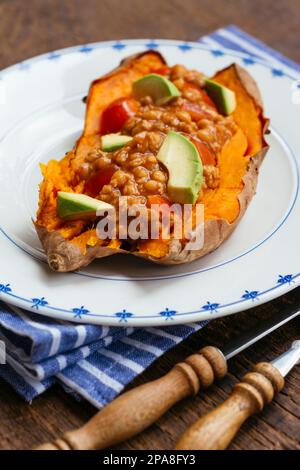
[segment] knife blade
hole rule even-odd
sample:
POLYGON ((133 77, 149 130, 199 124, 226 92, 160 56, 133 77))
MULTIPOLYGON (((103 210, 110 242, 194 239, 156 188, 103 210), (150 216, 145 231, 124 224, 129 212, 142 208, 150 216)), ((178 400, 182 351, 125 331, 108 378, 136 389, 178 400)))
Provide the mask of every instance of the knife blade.
POLYGON ((297 317, 300 313, 299 306, 294 306, 296 307, 287 306, 278 313, 274 315, 270 318, 266 320, 261 321, 254 327, 249 331, 233 340, 227 345, 223 348, 221 348, 224 357, 228 360, 235 356, 255 343, 290 321, 297 317))
POLYGON ((294 366, 300 363, 300 340, 296 340, 298 341, 294 341, 290 349, 272 361, 271 363, 281 374, 284 377, 292 370, 294 366))

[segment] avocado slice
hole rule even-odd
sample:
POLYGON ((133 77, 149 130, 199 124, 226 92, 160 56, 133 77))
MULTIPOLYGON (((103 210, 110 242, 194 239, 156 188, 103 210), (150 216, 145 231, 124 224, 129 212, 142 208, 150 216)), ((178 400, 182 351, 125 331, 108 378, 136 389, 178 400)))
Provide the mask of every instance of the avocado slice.
POLYGON ((197 150, 192 142, 182 135, 173 131, 169 131, 157 155, 157 159, 167 168, 169 175, 168 186, 168 193, 172 202, 187 204, 192 204, 196 201, 203 182, 203 168, 201 160, 197 150))
POLYGON ((136 98, 139 99, 145 96, 150 96, 153 100, 155 104, 160 105, 164 104, 176 97, 180 97, 180 92, 177 88, 171 81, 164 77, 157 74, 153 73, 144 76, 133 83, 133 93, 136 98))
POLYGON ((107 134, 101 137, 101 146, 102 150, 107 152, 114 151, 120 148, 121 148, 127 144, 132 140, 132 137, 124 135, 119 134, 115 133, 117 134, 107 134))
POLYGON ((231 114, 235 110, 236 106, 236 97, 234 92, 228 88, 218 83, 208 79, 206 79, 205 84, 205 89, 207 93, 214 102, 218 108, 219 112, 226 115, 231 114))
POLYGON ((57 213, 59 217, 65 220, 87 219, 95 217, 98 210, 108 210, 115 207, 111 205, 102 201, 88 196, 83 194, 71 193, 60 191, 56 194, 58 195, 57 206, 57 213))

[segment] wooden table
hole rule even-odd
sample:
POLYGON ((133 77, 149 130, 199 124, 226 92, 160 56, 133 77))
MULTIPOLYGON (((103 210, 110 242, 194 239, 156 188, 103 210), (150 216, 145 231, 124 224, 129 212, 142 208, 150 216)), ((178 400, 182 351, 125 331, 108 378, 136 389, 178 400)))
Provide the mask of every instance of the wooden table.
MULTIPOLYGON (((193 40, 223 25, 234 23, 300 63, 299 32, 300 13, 298 1, 250 0, 174 0, 166 2, 159 0, 30 0, 30 6, 22 0, 0 0, 0 69, 40 53, 76 44, 112 39, 147 37, 175 38, 185 40, 193 40)), ((29 407, 6 383, 0 382, 0 449, 26 449, 58 436, 66 430, 79 426, 95 413, 95 409, 86 402, 79 403, 57 386, 38 398, 29 407)), ((203 414, 222 401, 228 394, 232 386, 255 361, 268 360, 288 348, 293 340, 300 337, 300 319, 292 322, 234 359, 230 363, 230 374, 218 385, 194 399, 186 400, 176 406, 153 426, 139 436, 122 445, 118 449, 171 449, 177 437, 199 414, 203 414)), ((232 449, 300 449, 300 366, 288 376, 285 389, 261 415, 253 418, 245 425, 232 445, 232 449)), ((300 303, 300 288, 280 299, 235 316, 217 320, 165 355, 136 380, 136 384, 156 378, 167 371, 176 361, 207 344, 222 345, 225 340, 245 330, 258 320, 279 310, 283 303, 300 303)))

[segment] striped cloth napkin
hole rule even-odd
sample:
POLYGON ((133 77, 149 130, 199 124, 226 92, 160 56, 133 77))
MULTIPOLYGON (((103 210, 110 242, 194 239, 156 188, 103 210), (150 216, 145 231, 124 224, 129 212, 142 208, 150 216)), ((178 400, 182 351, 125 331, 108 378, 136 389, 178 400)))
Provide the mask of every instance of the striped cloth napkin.
MULTIPOLYGON (((208 322, 202 322, 179 326, 168 326, 160 328, 124 328, 74 324, 64 321, 58 321, 36 315, 0 302, 0 340, 5 341, 7 352, 6 365, 0 365, 0 377, 10 383, 14 389, 29 402, 56 382, 75 395, 86 399, 98 408, 105 406, 131 381, 161 355, 190 335, 204 326, 208 322)), ((300 66, 232 25, 217 31, 200 39, 201 43, 213 46, 213 52, 217 55, 220 46, 246 53, 250 56, 274 64, 274 71, 300 72, 300 66)))

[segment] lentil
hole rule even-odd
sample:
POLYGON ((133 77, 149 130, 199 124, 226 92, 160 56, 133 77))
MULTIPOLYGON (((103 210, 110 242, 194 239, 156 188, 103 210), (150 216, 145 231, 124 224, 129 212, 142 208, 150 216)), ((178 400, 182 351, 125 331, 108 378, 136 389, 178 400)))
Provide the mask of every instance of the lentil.
POLYGON ((153 172, 151 176, 156 181, 163 183, 166 181, 166 175, 163 171, 159 170, 157 170, 153 172))

